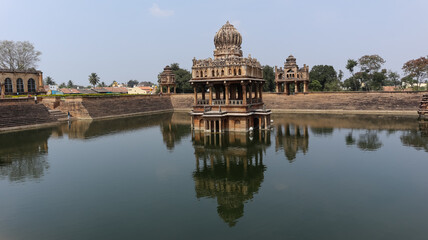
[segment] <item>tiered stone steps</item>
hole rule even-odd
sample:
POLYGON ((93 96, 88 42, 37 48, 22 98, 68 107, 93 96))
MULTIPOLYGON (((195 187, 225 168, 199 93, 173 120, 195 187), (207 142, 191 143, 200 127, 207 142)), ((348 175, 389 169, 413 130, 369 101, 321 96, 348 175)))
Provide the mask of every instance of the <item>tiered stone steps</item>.
POLYGON ((422 118, 427 119, 428 117, 428 95, 423 95, 422 99, 419 105, 418 113, 420 118, 422 118))
POLYGON ((173 110, 170 97, 168 96, 152 96, 142 97, 138 96, 136 97, 102 97, 86 98, 82 103, 92 118, 103 118, 112 116, 129 115, 133 115, 152 111, 173 110))
POLYGON ((49 110, 49 113, 51 116, 59 121, 67 121, 68 119, 68 114, 63 112, 59 110, 49 110))
POLYGON ((21 103, 19 104, 14 104, 0 105, 0 129, 1 129, 39 124, 52 123, 58 121, 50 115, 47 108, 43 104, 25 103, 21 103))

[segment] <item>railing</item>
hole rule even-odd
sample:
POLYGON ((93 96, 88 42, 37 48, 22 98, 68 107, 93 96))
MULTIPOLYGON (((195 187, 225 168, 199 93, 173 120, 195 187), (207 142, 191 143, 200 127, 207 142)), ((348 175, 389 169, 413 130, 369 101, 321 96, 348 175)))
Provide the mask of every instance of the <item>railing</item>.
POLYGON ((225 100, 214 100, 212 101, 213 105, 224 105, 225 104, 225 100))
POLYGON ((208 105, 209 104, 209 100, 197 100, 197 105, 208 105))
POLYGON ((229 104, 232 105, 242 105, 243 104, 243 100, 229 100, 229 104))

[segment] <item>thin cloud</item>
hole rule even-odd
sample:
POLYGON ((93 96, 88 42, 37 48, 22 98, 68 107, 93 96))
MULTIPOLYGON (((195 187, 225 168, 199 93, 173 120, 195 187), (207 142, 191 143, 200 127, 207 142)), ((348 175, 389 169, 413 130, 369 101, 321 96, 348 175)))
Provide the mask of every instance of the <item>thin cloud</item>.
POLYGON ((159 7, 155 2, 150 9, 149 8, 151 14, 154 16, 159 17, 168 17, 173 15, 174 13, 174 11, 172 10, 168 10, 159 8, 159 7))

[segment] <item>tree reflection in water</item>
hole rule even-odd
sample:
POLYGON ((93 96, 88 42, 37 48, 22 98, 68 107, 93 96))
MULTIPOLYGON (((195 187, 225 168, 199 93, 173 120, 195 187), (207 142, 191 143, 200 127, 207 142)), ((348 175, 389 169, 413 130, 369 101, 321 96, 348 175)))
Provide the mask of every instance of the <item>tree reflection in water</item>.
POLYGON ((403 145, 406 146, 413 147, 418 150, 424 150, 428 152, 428 121, 424 121, 419 123, 419 130, 411 130, 403 133, 403 134, 400 138, 403 145))
POLYGON ((235 226, 238 221, 244 214, 244 204, 253 198, 258 191, 264 178, 264 172, 266 168, 263 162, 263 158, 266 148, 270 146, 270 132, 263 131, 257 132, 252 135, 245 133, 206 134, 202 132, 197 132, 193 134, 192 138, 195 151, 196 165, 196 169, 193 174, 193 178, 195 182, 196 198, 216 198, 218 204, 217 211, 219 216, 231 227, 235 226))
POLYGON ((37 130, 7 133, 0 135, 0 177, 4 178, 8 177, 10 181, 24 181, 27 179, 37 179, 43 176, 45 171, 50 167, 47 161, 48 145, 47 141, 51 135, 52 129, 41 129, 37 130))

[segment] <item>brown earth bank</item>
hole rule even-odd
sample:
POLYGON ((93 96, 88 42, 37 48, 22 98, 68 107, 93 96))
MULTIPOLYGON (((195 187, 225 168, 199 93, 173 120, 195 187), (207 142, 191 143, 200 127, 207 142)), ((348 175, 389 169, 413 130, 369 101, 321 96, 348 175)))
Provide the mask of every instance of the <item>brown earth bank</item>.
MULTIPOLYGON (((48 110, 59 110, 65 113, 69 112, 74 119, 100 119, 126 117, 166 112, 187 112, 192 109, 194 101, 193 94, 165 94, 161 96, 156 95, 94 96, 54 97, 39 98, 40 104, 34 104, 34 100, 30 98, 16 99, 0 99, 0 130, 7 130, 29 126, 36 126, 40 124, 51 124, 58 121, 49 114, 48 110)), ((331 92, 327 93, 316 93, 289 95, 274 93, 263 93, 263 100, 267 108, 271 109, 273 113, 313 113, 322 114, 326 113, 345 114, 384 114, 417 116, 417 110, 423 94, 428 92, 331 92)))

